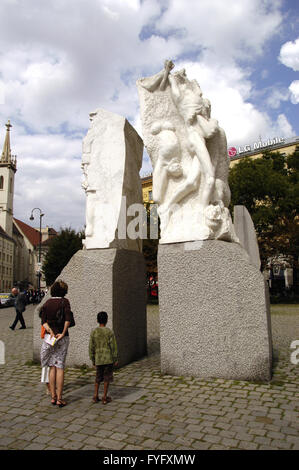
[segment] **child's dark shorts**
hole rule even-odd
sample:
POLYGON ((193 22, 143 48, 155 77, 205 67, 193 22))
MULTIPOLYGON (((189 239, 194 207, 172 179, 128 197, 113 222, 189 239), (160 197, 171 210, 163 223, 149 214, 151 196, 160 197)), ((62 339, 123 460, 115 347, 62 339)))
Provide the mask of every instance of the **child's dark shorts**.
POLYGON ((97 365, 96 368, 96 383, 105 382, 109 382, 107 383, 113 382, 113 364, 106 364, 104 365, 97 365))

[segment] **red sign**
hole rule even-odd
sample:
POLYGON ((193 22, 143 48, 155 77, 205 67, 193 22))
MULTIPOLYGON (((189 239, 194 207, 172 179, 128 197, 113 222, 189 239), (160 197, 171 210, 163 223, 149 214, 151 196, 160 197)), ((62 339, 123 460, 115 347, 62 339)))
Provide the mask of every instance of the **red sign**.
POLYGON ((228 148, 228 153, 229 157, 233 157, 237 155, 237 149, 235 147, 232 147, 228 148))

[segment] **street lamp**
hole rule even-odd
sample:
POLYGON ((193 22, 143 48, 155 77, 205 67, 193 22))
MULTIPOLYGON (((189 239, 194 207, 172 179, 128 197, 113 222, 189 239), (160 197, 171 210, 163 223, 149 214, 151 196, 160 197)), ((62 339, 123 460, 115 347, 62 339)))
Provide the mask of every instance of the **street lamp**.
POLYGON ((40 219, 40 223, 39 238, 39 255, 38 260, 39 264, 38 279, 38 295, 40 295, 40 286, 41 270, 40 272, 41 264, 41 245, 42 235, 41 231, 42 225, 42 218, 44 215, 41 210, 40 208, 34 208, 31 213, 30 220, 34 220, 33 211, 35 210, 39 210, 40 212, 40 216, 39 214, 40 219))

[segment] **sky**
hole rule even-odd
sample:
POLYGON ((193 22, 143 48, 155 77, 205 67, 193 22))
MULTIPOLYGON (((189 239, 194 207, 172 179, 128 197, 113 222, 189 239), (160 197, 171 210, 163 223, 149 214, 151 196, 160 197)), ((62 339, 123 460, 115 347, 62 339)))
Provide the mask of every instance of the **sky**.
MULTIPOLYGON (((172 59, 176 69, 185 67, 189 79, 195 78, 212 105, 212 115, 226 132, 229 147, 250 144, 260 139, 299 136, 298 106, 299 100, 299 0, 46 0, 0 0, 0 140, 1 152, 4 141, 7 119, 11 120, 11 152, 17 155, 17 171, 15 179, 14 216, 33 226, 38 226, 39 217, 32 223, 29 219, 33 207, 40 207, 44 215, 42 223, 58 230, 62 227, 83 228, 85 223, 85 193, 81 187, 82 175, 81 165, 82 141, 89 127, 89 113, 98 107, 125 116, 142 137, 136 79, 155 74, 162 69, 165 59, 172 59)), ((145 175, 152 169, 149 157, 145 152, 141 175, 145 175)))

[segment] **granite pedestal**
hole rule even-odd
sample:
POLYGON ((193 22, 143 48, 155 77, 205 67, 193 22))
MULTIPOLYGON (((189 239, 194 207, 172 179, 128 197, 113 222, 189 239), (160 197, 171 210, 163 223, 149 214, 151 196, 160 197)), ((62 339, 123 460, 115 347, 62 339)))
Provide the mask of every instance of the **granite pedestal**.
POLYGON ((254 381, 267 381, 271 379, 272 357, 272 347, 268 292, 262 275, 250 260, 244 249, 238 244, 215 240, 159 245, 158 254, 160 321, 161 363, 162 372, 170 375, 219 378, 254 381))
MULTIPOLYGON (((70 366, 91 365, 88 353, 88 348, 90 333, 97 326, 97 312, 102 311, 107 311, 109 318, 107 326, 113 329, 116 336, 119 353, 119 365, 122 366, 140 358, 147 354, 146 302, 145 265, 143 255, 137 251, 114 249, 94 249, 89 250, 80 250, 75 254, 61 273, 59 278, 65 281, 69 287, 67 297, 69 299, 76 322, 76 326, 70 329, 70 344, 68 352, 66 365, 70 366)), ((41 343, 40 334, 40 320, 36 311, 34 321, 34 358, 39 360, 41 343)))

